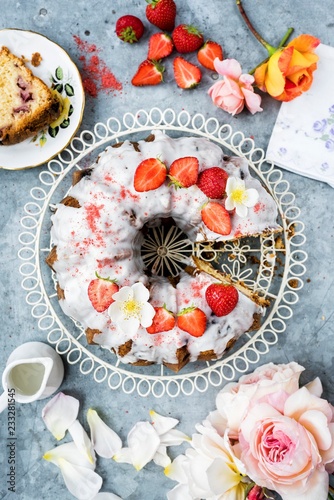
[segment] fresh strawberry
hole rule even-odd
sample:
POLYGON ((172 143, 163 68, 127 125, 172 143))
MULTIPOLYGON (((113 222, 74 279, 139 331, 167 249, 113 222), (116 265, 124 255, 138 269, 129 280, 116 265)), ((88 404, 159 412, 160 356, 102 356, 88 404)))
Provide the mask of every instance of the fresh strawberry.
POLYGON ((169 176, 171 183, 177 188, 187 188, 195 184, 196 184, 198 176, 199 162, 196 157, 184 157, 175 160, 171 165, 169 171, 169 176))
POLYGON ((89 283, 88 288, 88 296, 93 306, 96 311, 101 312, 105 311, 114 301, 112 297, 119 289, 119 287, 116 283, 116 280, 99 276, 97 272, 95 272, 96 278, 89 283))
POLYGON ((180 311, 177 316, 177 325, 181 330, 185 331, 191 335, 195 337, 201 337, 205 332, 207 319, 205 313, 198 307, 193 306, 184 309, 180 311))
POLYGON ((149 22, 162 30, 167 31, 172 31, 175 25, 176 9, 176 5, 174 0, 146 0, 149 4, 146 8, 146 16, 149 22))
POLYGON ((213 41, 208 41, 199 49, 197 56, 199 62, 206 68, 211 70, 215 70, 214 61, 217 57, 219 60, 223 60, 223 54, 222 47, 217 43, 213 41))
POLYGON ((116 34, 119 38, 125 42, 132 43, 137 43, 142 36, 144 32, 144 26, 142 22, 138 17, 131 15, 125 15, 118 19, 116 23, 116 34))
POLYGON ((131 83, 135 86, 156 85, 162 82, 163 78, 164 67, 157 62, 153 62, 147 59, 140 64, 135 75, 132 77, 131 83))
POLYGON ((225 193, 228 176, 226 171, 218 167, 212 167, 205 170, 199 174, 197 185, 202 192, 208 197, 212 199, 222 199, 225 193))
POLYGON ((230 216, 227 210, 220 203, 211 201, 204 205, 201 211, 201 215, 203 223, 212 231, 218 234, 225 235, 230 234, 231 230, 231 223, 230 216))
POLYGON ((167 174, 167 170, 165 164, 157 158, 149 158, 142 161, 138 166, 135 172, 134 181, 134 187, 136 191, 140 192, 144 192, 157 189, 163 184, 166 178, 167 174))
POLYGON ((207 288, 206 293, 206 300, 209 306, 217 317, 225 316, 231 313, 235 308, 237 304, 239 299, 239 295, 237 290, 234 286, 230 285, 218 284, 212 284, 207 288))
POLYGON ((150 37, 149 44, 149 49, 147 58, 151 60, 159 60, 168 56, 172 53, 174 45, 170 36, 164 33, 155 33, 150 37))
POLYGON ((155 316, 153 317, 153 321, 151 326, 147 327, 146 329, 149 334, 153 334, 161 332, 169 331, 173 329, 176 323, 176 321, 173 313, 166 308, 166 305, 158 307, 154 308, 156 312, 155 316))
POLYGON ((204 39, 202 34, 196 27, 189 25, 181 24, 175 28, 172 34, 172 38, 176 49, 179 53, 187 53, 195 51, 199 49, 204 43, 204 39))
POLYGON ((190 89, 196 87, 200 83, 202 76, 200 69, 195 65, 187 61, 179 56, 174 59, 173 63, 174 71, 174 75, 177 85, 181 88, 186 89, 190 89))

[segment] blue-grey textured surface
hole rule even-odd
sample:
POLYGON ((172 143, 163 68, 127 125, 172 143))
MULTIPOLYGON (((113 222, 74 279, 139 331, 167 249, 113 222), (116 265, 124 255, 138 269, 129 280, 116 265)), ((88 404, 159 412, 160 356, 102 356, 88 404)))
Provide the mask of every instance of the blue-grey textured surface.
MULTIPOLYGON (((214 107, 205 91, 213 81, 207 71, 203 83, 195 90, 187 92, 180 90, 172 80, 169 61, 166 83, 157 87, 133 88, 129 82, 139 62, 145 59, 149 34, 157 31, 145 20, 145 0, 97 0, 91 1, 47 0, 25 1, 1 0, 0 28, 11 27, 36 31, 47 36, 65 49, 81 70, 80 54, 73 37, 77 35, 100 49, 99 54, 123 86, 122 92, 116 91, 111 94, 100 92, 96 98, 88 96, 81 129, 89 129, 98 121, 104 121, 111 115, 121 118, 126 111, 149 109, 153 106, 172 107, 177 111, 185 107, 190 113, 201 112, 207 117, 214 116, 255 139, 257 146, 266 148, 280 104, 267 96, 263 98, 263 112, 252 116, 246 111, 235 118, 214 107), (147 30, 139 46, 130 46, 119 41, 114 33, 115 21, 125 13, 135 14, 143 20, 147 30)), ((333 190, 325 184, 284 172, 284 177, 290 182, 292 191, 296 193, 296 204, 301 207, 307 241, 305 248, 309 254, 305 284, 286 332, 280 336, 279 341, 260 362, 284 362, 295 360, 306 367, 303 382, 320 375, 328 399, 334 402, 333 338, 334 334, 333 314, 334 276, 332 263, 334 227, 333 190)), ((29 340, 44 340, 25 300, 25 293, 20 286, 18 239, 24 204, 28 201, 30 189, 38 183, 39 167, 26 171, 0 171, 1 188, 0 211, 1 238, 0 243, 1 335, 0 363, 1 373, 9 353, 19 344, 29 340)), ((217 388, 211 388, 203 394, 196 392, 190 397, 153 399, 110 391, 106 384, 97 384, 89 377, 81 375, 78 366, 65 364, 66 375, 61 390, 79 398, 81 404, 80 419, 84 424, 87 408, 93 407, 99 410, 109 424, 124 440, 131 427, 139 420, 148 420, 148 412, 152 407, 157 411, 180 419, 180 430, 192 434, 195 423, 203 419, 214 406, 217 388)), ((16 494, 8 493, 5 475, 8 471, 6 450, 7 428, 6 411, 0 416, 1 439, 0 462, 0 497, 6 499, 70 499, 58 469, 42 459, 43 453, 55 446, 54 439, 41 420, 41 410, 44 405, 44 401, 17 407, 16 421, 17 437, 17 463, 16 494)), ((240 17, 234 0, 212 0, 208 3, 197 0, 175 0, 178 6, 177 23, 192 23, 200 27, 206 38, 211 38, 223 44, 225 57, 237 58, 248 71, 265 57, 264 50, 247 30, 240 17)), ((296 34, 309 33, 319 37, 323 43, 334 46, 334 20, 331 0, 297 2, 265 0, 244 0, 244 7, 265 39, 275 45, 289 26, 294 26, 296 34)), ((175 484, 164 476, 162 469, 151 463, 138 473, 132 466, 99 459, 97 471, 104 479, 102 491, 111 491, 128 500, 161 500, 175 484)), ((179 449, 172 449, 174 455, 179 449)))

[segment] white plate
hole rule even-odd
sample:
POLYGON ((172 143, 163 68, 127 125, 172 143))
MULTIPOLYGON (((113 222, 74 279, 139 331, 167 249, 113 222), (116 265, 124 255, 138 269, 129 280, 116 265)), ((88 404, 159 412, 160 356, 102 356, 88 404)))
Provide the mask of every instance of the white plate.
POLYGON ((42 58, 40 65, 34 68, 28 61, 27 66, 50 87, 57 85, 63 97, 69 97, 73 110, 66 128, 59 127, 57 135, 53 138, 46 129, 37 134, 34 138, 30 138, 18 144, 7 146, 0 146, 0 168, 11 170, 17 170, 37 166, 47 162, 63 150, 69 143, 78 130, 82 119, 85 101, 85 97, 81 79, 78 69, 69 56, 62 48, 44 36, 33 32, 14 29, 0 30, 0 46, 7 46, 14 55, 23 56, 30 61, 32 54, 38 52, 42 58))

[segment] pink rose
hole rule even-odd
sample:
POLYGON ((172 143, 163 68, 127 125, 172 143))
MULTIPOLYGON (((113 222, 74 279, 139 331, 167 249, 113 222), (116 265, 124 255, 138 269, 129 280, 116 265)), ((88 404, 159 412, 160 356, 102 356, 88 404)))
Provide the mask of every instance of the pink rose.
MULTIPOLYGON (((270 363, 257 368, 252 374, 241 377, 239 383, 231 383, 226 385, 216 398, 216 403, 221 422, 220 427, 230 428, 230 434, 232 438, 236 437, 242 421, 251 407, 268 394, 273 394, 272 399, 276 398, 275 408, 278 408, 278 404, 284 404, 287 397, 295 392, 299 389, 299 381, 300 373, 305 369, 300 365, 292 361, 291 363, 277 365, 270 363)), ((217 413, 210 418, 212 425, 219 430, 218 425, 219 419, 217 413)))
POLYGON ((245 105, 252 114, 262 111, 261 105, 261 97, 254 93, 254 89, 252 85, 254 82, 254 76, 247 74, 242 74, 241 65, 234 59, 226 59, 222 61, 216 58, 214 64, 216 71, 223 76, 223 80, 218 81, 210 88, 208 92, 215 105, 234 115, 240 113, 243 109, 245 105))
POLYGON ((277 403, 274 397, 274 406, 272 395, 265 396, 250 409, 240 426, 239 441, 241 448, 241 460, 245 464, 249 477, 258 485, 274 490, 282 496, 283 500, 327 500, 328 488, 328 475, 325 469, 326 464, 330 464, 334 459, 334 428, 332 407, 327 401, 312 394, 304 387, 277 403), (283 410, 279 412, 276 408, 282 406, 283 410))

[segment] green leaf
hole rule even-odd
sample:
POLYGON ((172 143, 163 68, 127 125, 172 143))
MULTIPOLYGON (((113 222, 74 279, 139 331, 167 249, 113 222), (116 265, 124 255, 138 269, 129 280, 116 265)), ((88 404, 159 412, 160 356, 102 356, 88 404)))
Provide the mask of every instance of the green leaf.
POLYGON ((74 109, 72 105, 71 104, 69 108, 68 117, 70 117, 73 113, 74 109))
POLYGON ((53 138, 55 138, 57 135, 59 131, 59 127, 54 127, 56 128, 49 127, 48 130, 49 135, 53 138))
POLYGON ((327 134, 325 134, 321 136, 320 139, 326 141, 329 139, 329 135, 327 134))
POLYGON ((70 120, 69 119, 65 119, 60 125, 61 128, 63 129, 67 128, 70 124, 70 120))
POLYGON ((60 94, 63 92, 63 84, 57 84, 56 86, 55 84, 54 90, 58 91, 60 94))
POLYGON ((60 66, 56 69, 55 74, 55 75, 58 81, 63 79, 63 71, 61 67, 60 66))
POLYGON ((65 91, 68 97, 69 96, 74 96, 74 89, 71 85, 67 83, 65 86, 65 91))
POLYGON ((47 139, 45 135, 44 134, 40 137, 39 142, 40 146, 43 147, 47 141, 47 139))

